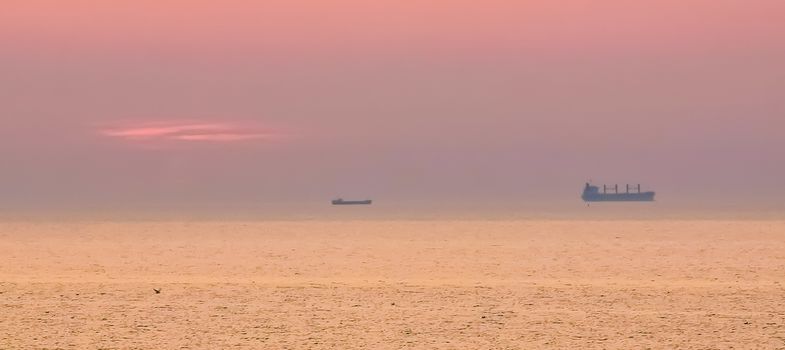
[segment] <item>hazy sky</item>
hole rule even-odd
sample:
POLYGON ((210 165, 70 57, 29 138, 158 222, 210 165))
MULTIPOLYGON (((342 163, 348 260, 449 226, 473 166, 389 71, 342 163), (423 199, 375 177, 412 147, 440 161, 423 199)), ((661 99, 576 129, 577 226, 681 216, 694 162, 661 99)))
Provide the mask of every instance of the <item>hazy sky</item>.
POLYGON ((785 2, 779 0, 533 1, 267 0, 115 0, 4 0, 0 5, 0 204, 3 208, 56 206, 74 208, 117 205, 292 201, 322 201, 338 195, 389 200, 456 201, 533 201, 547 198, 578 199, 583 182, 639 182, 660 192, 659 199, 729 200, 751 206, 785 202, 785 2))

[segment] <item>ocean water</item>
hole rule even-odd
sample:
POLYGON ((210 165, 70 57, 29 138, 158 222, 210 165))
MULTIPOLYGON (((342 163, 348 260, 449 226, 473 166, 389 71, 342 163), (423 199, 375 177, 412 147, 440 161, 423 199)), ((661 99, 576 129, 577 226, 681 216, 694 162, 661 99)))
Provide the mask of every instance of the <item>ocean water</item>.
POLYGON ((331 219, 190 221, 157 220, 3 221, 0 225, 0 348, 311 348, 315 349, 470 348, 777 348, 785 346, 785 221, 772 220, 466 219, 389 220, 345 218, 342 213, 331 219))

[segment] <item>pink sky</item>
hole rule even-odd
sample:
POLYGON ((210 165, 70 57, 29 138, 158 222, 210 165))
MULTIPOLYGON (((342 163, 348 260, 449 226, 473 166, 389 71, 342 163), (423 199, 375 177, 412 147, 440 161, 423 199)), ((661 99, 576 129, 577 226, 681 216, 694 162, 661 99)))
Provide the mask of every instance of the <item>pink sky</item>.
POLYGON ((125 201, 175 203, 199 201, 312 200, 339 195, 401 199, 450 200, 465 198, 520 200, 557 197, 571 200, 586 179, 604 182, 641 182, 675 198, 731 198, 741 204, 773 203, 785 194, 785 31, 785 1, 680 0, 644 1, 317 1, 313 0, 261 1, 169 1, 5 0, 0 7, 0 154, 7 164, 0 176, 0 204, 11 208, 17 203, 74 205, 125 201))

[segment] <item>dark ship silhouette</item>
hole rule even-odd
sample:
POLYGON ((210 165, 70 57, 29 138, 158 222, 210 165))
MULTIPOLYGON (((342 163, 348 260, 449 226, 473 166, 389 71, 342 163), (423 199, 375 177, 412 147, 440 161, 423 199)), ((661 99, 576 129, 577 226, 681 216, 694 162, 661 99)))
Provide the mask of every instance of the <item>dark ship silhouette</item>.
POLYGON ((372 204, 372 200, 368 199, 369 200, 345 200, 341 198, 340 198, 330 201, 334 205, 368 205, 372 204))
POLYGON ((603 185, 602 193, 600 192, 599 187, 586 183, 581 197, 584 201, 589 202, 618 201, 632 201, 636 202, 643 201, 654 201, 655 192, 651 191, 645 192, 641 192, 639 184, 635 186, 626 185, 626 191, 620 193, 618 189, 618 185, 610 186, 603 185))

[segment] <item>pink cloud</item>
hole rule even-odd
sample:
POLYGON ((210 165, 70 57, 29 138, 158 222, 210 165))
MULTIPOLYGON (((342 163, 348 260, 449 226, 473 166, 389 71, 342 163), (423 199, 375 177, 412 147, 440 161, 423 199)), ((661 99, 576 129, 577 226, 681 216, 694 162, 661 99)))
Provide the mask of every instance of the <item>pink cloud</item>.
POLYGON ((185 135, 178 135, 175 137, 177 140, 190 141, 214 141, 218 142, 225 141, 239 141, 248 140, 269 138, 271 136, 267 134, 243 134, 221 133, 214 134, 185 135))
POLYGON ((169 121, 163 122, 128 124, 98 129, 99 134, 108 137, 122 139, 127 141, 148 142, 160 141, 179 142, 235 142, 268 139, 280 136, 276 133, 256 125, 227 122, 216 123, 208 122, 169 121))

